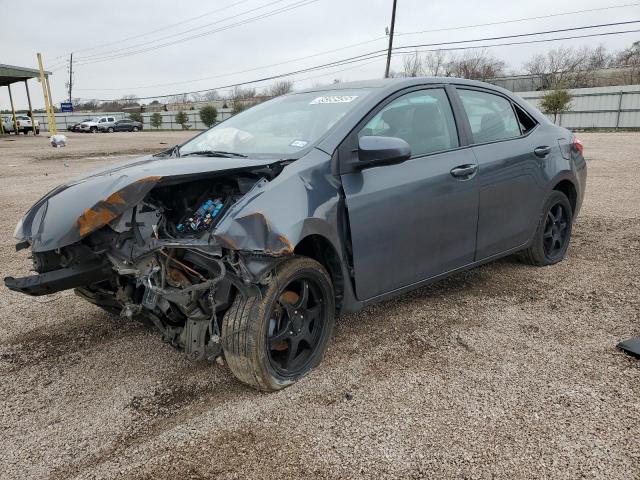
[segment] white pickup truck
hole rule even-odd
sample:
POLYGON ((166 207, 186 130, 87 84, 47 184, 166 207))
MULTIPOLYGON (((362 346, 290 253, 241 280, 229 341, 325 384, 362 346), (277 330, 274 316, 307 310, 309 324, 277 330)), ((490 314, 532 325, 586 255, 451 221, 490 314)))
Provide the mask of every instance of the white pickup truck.
POLYGON ((98 131, 98 127, 105 127, 112 126, 115 122, 115 118, 111 116, 106 116, 102 117, 97 117, 89 121, 85 121, 81 123, 80 128, 80 132, 87 132, 94 133, 98 131))
MULTIPOLYGON (((30 117, 26 115, 16 115, 17 131, 26 134, 31 131, 33 131, 32 123, 30 117)), ((6 115, 1 118, 3 128, 5 132, 16 132, 16 129, 14 125, 13 118, 11 115, 6 115)), ((35 134, 39 134, 40 130, 38 120, 34 119, 35 125, 35 134)))

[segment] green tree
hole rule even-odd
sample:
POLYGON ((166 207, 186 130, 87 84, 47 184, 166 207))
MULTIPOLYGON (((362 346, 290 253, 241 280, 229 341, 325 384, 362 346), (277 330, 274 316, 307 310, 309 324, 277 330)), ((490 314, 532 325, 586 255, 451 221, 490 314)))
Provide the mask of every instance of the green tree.
POLYGON ((183 130, 184 130, 188 129, 186 125, 188 121, 188 117, 186 113, 181 110, 175 115, 175 119, 176 123, 180 124, 183 130))
POLYGON ((218 112, 214 105, 206 105, 200 109, 199 114, 202 121, 208 128, 212 127, 216 123, 217 119, 218 112))
POLYGON ((557 114, 570 109, 571 96, 567 90, 563 89, 556 89, 549 92, 542 97, 540 105, 545 114, 554 114, 554 124, 557 118, 557 114))
POLYGON ((133 112, 129 114, 129 118, 132 120, 142 123, 144 123, 144 118, 140 112, 133 112))
POLYGON ((161 126, 163 122, 163 118, 161 114, 159 112, 155 112, 151 115, 150 120, 151 126, 156 128, 157 129, 161 126))

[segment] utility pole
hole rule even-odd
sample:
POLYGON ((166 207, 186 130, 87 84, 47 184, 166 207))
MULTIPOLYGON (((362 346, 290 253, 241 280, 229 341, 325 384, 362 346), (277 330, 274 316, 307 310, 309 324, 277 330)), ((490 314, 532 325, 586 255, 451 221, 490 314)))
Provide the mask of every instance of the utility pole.
POLYGON ((70 54, 69 73, 69 86, 68 84, 69 103, 73 102, 72 101, 72 95, 73 75, 73 53, 70 54))
POLYGON ((395 21, 396 8, 397 0, 393 0, 392 16, 391 21, 391 25, 389 35, 389 43, 387 57, 385 73, 385 78, 389 77, 390 64, 393 45, 393 41, 395 21))

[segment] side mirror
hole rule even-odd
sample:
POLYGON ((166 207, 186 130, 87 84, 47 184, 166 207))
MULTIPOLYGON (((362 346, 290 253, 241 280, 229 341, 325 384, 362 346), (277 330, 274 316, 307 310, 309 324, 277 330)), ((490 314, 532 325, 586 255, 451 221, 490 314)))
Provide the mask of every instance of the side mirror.
POLYGON ((395 137, 373 136, 364 136, 359 139, 358 152, 359 162, 354 166, 359 169, 377 166, 394 164, 403 162, 411 157, 411 147, 405 140, 395 137))

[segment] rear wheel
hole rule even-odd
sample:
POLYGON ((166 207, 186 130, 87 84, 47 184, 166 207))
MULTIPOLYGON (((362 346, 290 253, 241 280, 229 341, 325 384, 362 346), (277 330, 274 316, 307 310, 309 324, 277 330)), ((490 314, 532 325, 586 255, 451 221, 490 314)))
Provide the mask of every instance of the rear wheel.
POLYGON ((296 257, 282 263, 274 270, 272 280, 261 297, 245 297, 239 293, 224 318, 222 328, 222 341, 225 357, 230 369, 239 380, 257 389, 272 391, 281 389, 295 382, 319 364, 323 356, 333 329, 335 309, 333 288, 328 273, 317 261, 304 257, 296 257))
POLYGON ((562 192, 554 190, 546 200, 538 226, 531 245, 522 253, 522 257, 525 262, 534 265, 542 266, 554 264, 562 260, 566 253, 570 240, 572 228, 573 214, 571 205, 567 197, 562 192))
POLYGON ((114 128, 113 127, 109 127, 107 130, 108 133, 112 133, 114 132, 114 128))

